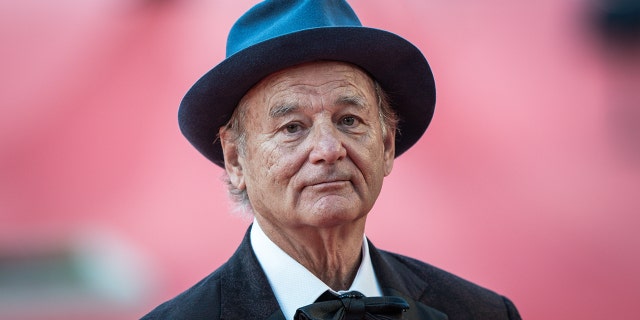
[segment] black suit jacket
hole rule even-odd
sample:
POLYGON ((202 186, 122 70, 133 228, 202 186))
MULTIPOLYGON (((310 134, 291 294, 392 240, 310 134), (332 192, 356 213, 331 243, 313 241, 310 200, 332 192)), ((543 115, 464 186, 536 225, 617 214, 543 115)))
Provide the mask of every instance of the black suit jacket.
MULTIPOLYGON (((433 319, 466 320, 481 319, 485 320, 520 319, 518 312, 513 304, 506 298, 442 270, 414 259, 377 249, 369 242, 370 254, 375 272, 384 294, 401 296, 410 303, 410 310, 403 316, 407 319, 433 319)), ((256 319, 285 320, 266 277, 252 249, 248 231, 240 246, 231 258, 217 270, 186 291, 159 306, 141 319, 147 320, 156 319, 188 319, 192 320, 205 319, 249 320, 256 319)))

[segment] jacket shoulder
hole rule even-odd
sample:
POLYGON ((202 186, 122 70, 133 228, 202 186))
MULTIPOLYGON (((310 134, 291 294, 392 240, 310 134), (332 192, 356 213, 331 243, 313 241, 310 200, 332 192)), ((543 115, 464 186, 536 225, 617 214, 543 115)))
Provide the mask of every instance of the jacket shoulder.
POLYGON ((417 298, 422 303, 439 310, 448 315, 450 320, 459 319, 521 319, 513 303, 507 298, 497 293, 432 265, 410 257, 386 251, 380 250, 380 255, 406 284, 415 286, 420 284, 415 292, 421 292, 417 298))

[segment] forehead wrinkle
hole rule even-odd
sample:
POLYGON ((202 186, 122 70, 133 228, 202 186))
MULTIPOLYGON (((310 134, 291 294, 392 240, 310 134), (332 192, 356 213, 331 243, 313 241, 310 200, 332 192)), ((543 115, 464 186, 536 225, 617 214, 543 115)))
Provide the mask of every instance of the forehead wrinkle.
POLYGON ((272 92, 271 94, 267 93, 265 95, 265 103, 269 104, 268 115, 272 118, 279 118, 296 111, 300 109, 300 95, 307 95, 309 91, 303 89, 304 85, 291 84, 289 79, 279 80, 275 79, 271 79, 267 85, 270 89, 266 90, 272 92))
POLYGON ((324 95, 334 95, 332 92, 337 89, 336 96, 332 101, 335 106, 353 106, 359 109, 367 109, 369 105, 365 92, 371 83, 371 79, 364 74, 359 74, 357 69, 343 74, 344 79, 331 79, 325 82, 315 83, 300 83, 288 77, 282 77, 282 73, 276 73, 266 79, 262 84, 262 89, 266 94, 263 99, 264 103, 271 105, 268 110, 269 117, 274 118, 279 118, 291 113, 299 110, 302 106, 300 99, 316 95, 320 95, 320 100, 324 100, 324 95), (364 78, 364 82, 361 81, 357 78, 364 78), (270 90, 273 94, 267 94, 270 90))

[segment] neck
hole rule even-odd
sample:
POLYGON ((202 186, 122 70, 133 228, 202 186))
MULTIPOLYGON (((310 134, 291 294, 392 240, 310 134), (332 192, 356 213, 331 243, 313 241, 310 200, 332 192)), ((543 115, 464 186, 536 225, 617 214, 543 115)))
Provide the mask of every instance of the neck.
POLYGON ((360 221, 328 228, 307 227, 289 228, 279 228, 256 215, 258 222, 266 235, 285 252, 302 265, 331 288, 337 291, 349 289, 355 277, 361 262, 364 230, 364 218, 360 221))

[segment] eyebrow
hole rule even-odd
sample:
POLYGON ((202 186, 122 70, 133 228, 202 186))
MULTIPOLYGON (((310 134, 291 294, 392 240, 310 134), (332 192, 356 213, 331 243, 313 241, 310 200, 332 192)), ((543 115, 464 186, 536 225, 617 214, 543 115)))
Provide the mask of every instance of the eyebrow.
POLYGON ((359 108, 359 109, 363 109, 367 107, 367 103, 365 98, 360 95, 354 94, 352 95, 348 95, 340 96, 337 100, 336 98, 335 104, 340 105, 346 105, 355 106, 359 108))
POLYGON ((287 104, 282 104, 274 106, 274 107, 269 110, 269 116, 272 118, 278 118, 283 117, 299 109, 299 105, 294 103, 285 103, 287 104))

